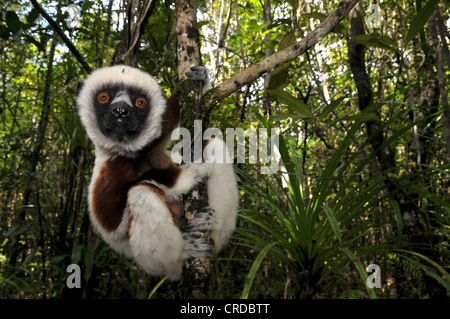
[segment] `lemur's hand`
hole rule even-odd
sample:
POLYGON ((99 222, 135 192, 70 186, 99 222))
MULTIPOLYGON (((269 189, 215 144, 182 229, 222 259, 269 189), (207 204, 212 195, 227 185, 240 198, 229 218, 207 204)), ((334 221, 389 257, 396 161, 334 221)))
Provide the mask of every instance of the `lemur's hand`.
POLYGON ((186 77, 192 80, 197 81, 202 81, 203 83, 202 91, 205 92, 209 89, 209 78, 208 74, 209 70, 206 67, 202 66, 197 66, 195 67, 191 67, 191 71, 186 72, 186 77))

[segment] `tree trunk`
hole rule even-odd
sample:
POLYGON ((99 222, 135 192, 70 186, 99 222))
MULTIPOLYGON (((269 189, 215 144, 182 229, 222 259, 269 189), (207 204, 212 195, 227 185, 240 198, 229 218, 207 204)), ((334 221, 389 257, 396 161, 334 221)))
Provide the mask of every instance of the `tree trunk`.
MULTIPOLYGON (((181 111, 181 127, 187 128, 191 132, 191 136, 195 139, 194 132, 194 120, 202 120, 202 127, 207 127, 208 115, 205 111, 200 102, 202 85, 199 83, 192 84, 193 81, 186 80, 186 73, 193 66, 201 66, 200 46, 196 15, 197 9, 196 0, 179 0, 176 2, 177 20, 177 44, 178 66, 178 76, 180 83, 179 94, 178 94, 181 111)), ((210 262, 208 258, 195 258, 185 262, 183 270, 183 280, 178 287, 181 298, 208 298, 208 288, 210 262)), ((206 185, 202 184, 189 193, 183 200, 182 214, 188 221, 194 218, 195 212, 208 205, 206 194, 206 185)))
POLYGON ((123 33, 123 47, 127 50, 119 60, 123 60, 125 64, 133 67, 137 66, 139 51, 139 41, 145 26, 156 4, 156 0, 147 0, 142 3, 138 0, 128 0, 126 8, 126 17, 124 22, 126 26, 123 33))
MULTIPOLYGON (((359 35, 365 34, 364 23, 359 4, 358 4, 350 11, 351 37, 349 41, 348 48, 349 62, 358 93, 358 104, 361 111, 363 111, 370 106, 374 102, 373 95, 373 91, 369 76, 366 70, 365 51, 365 46, 355 42, 355 38, 359 35)), ((374 120, 370 120, 366 122, 366 128, 368 136, 372 137, 371 144, 374 150, 382 148, 377 154, 378 159, 382 169, 385 170, 396 165, 393 150, 388 146, 383 146, 384 140, 383 132, 380 129, 379 122, 374 120)), ((375 111, 378 115, 379 111, 375 111)))

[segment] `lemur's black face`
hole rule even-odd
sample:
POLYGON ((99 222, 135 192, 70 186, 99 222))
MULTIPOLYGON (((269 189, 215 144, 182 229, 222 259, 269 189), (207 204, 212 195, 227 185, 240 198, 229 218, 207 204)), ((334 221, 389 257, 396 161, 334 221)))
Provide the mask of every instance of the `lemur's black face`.
POLYGON ((116 85, 103 88, 97 91, 94 97, 95 114, 100 131, 106 136, 119 142, 131 141, 139 136, 139 134, 143 131, 151 106, 149 97, 144 94, 137 88, 127 87, 123 85, 116 85))

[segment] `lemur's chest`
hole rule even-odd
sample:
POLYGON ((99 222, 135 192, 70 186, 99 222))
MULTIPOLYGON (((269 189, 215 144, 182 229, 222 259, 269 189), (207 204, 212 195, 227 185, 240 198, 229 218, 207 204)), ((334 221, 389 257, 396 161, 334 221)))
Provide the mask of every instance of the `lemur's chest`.
POLYGON ((163 152, 151 151, 136 158, 117 157, 102 161, 97 161, 92 180, 91 191, 91 203, 92 213, 98 223, 105 229, 110 232, 116 230, 122 221, 127 204, 129 191, 132 187, 145 183, 163 200, 168 204, 172 213, 175 217, 179 215, 179 203, 172 200, 168 203, 164 191, 155 186, 147 183, 155 182, 168 187, 173 187, 176 183, 182 169, 174 164, 168 155, 163 152))

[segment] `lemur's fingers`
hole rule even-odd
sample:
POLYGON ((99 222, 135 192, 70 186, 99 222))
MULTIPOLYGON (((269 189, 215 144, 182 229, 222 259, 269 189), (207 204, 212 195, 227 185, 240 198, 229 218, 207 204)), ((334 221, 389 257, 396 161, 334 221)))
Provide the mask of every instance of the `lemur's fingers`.
POLYGON ((192 80, 194 80, 206 82, 206 81, 208 78, 208 70, 206 67, 200 66, 193 66, 195 67, 191 67, 191 71, 187 71, 186 74, 186 76, 192 80))
POLYGON ((200 234, 196 232, 183 233, 184 246, 184 250, 185 258, 190 258, 209 257, 211 256, 214 248, 214 242, 208 237, 204 237, 200 234))
POLYGON ((209 207, 206 207, 201 210, 195 213, 194 218, 189 222, 188 227, 188 231, 193 232, 207 232, 211 230, 212 226, 212 217, 214 213, 213 209, 209 207))

